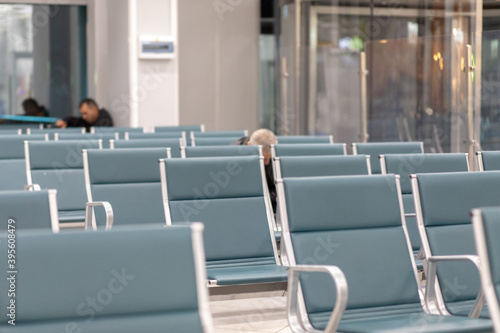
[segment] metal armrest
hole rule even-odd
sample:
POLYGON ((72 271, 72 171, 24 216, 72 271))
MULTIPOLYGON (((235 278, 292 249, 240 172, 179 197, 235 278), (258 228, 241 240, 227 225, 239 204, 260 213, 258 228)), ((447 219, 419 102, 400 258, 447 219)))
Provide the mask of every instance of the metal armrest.
POLYGON ((41 190, 41 186, 40 188, 39 184, 33 184, 29 185, 25 185, 24 187, 24 190, 31 191, 39 191, 41 190))
POLYGON ((299 265, 288 268, 288 291, 289 293, 287 305, 288 309, 287 313, 290 326, 293 332, 297 333, 318 332, 335 333, 347 304, 348 296, 348 286, 345 276, 341 270, 336 266, 316 265, 299 265), (299 277, 301 272, 317 272, 328 273, 335 283, 336 291, 336 302, 332 314, 324 331, 321 331, 313 329, 310 324, 305 325, 303 318, 299 314, 298 302, 299 292, 299 277))
POLYGON ((105 212, 106 216, 106 230, 111 229, 113 222, 114 217, 113 216, 113 211, 112 207, 109 202, 103 202, 90 202, 86 204, 86 208, 85 227, 86 231, 89 227, 89 222, 91 222, 92 228, 93 230, 97 230, 97 225, 94 213, 95 206, 100 206, 104 207, 105 212))
POLYGON ((416 217, 416 213, 405 213, 405 217, 416 217))
MULTIPOLYGON (((437 264, 441 262, 448 262, 469 261, 473 263, 479 271, 480 270, 479 261, 479 257, 476 255, 450 255, 448 256, 432 256, 427 259, 426 292, 425 296, 428 307, 432 304, 436 305, 436 286, 437 282, 436 277, 437 264)), ((483 308, 485 303, 485 299, 482 287, 477 296, 473 307, 468 317, 473 318, 478 318, 483 308)))

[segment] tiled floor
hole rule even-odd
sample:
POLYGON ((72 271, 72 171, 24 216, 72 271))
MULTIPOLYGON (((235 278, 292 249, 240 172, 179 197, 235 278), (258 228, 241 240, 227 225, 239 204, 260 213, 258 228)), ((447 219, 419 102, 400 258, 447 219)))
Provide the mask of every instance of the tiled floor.
POLYGON ((279 333, 290 333, 292 332, 288 327, 286 316, 286 296, 277 296, 273 297, 257 298, 219 301, 211 301, 210 304, 216 333, 279 333))

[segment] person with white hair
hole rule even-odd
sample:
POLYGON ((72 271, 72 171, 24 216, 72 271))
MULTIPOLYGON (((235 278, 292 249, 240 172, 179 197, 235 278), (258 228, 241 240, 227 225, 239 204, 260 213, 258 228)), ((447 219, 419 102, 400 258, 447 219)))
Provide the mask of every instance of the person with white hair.
POLYGON ((259 129, 254 131, 250 137, 245 137, 238 140, 233 144, 244 145, 258 145, 262 146, 262 150, 264 159, 266 178, 267 183, 270 197, 274 212, 276 212, 276 200, 277 194, 274 179, 273 166, 271 162, 272 155, 271 150, 271 145, 277 143, 276 135, 271 131, 267 129, 259 129))

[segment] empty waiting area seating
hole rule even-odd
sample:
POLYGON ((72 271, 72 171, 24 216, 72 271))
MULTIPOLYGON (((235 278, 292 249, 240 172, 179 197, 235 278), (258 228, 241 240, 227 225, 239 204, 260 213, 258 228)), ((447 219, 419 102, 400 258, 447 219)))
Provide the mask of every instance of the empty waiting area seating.
POLYGON ((177 132, 184 131, 189 133, 193 131, 196 132, 204 132, 205 130, 205 126, 203 125, 180 125, 178 126, 156 126, 154 127, 154 131, 155 133, 164 132, 177 132))
POLYGON ((379 155, 394 154, 409 154, 424 153, 423 142, 384 142, 380 143, 352 143, 353 151, 354 155, 371 155, 371 168, 373 174, 381 174, 381 169, 379 159, 379 155))
POLYGON ((178 139, 165 138, 163 139, 153 139, 131 140, 120 140, 118 141, 110 140, 110 147, 113 149, 143 148, 170 148, 171 157, 176 158, 180 158, 181 156, 180 148, 184 146, 184 142, 182 138, 178 139))
POLYGON ((183 158, 200 157, 213 157, 236 156, 241 156, 262 155, 261 146, 236 145, 230 146, 213 146, 191 147, 181 147, 181 155, 183 158))
POLYGON ((333 142, 333 136, 277 136, 277 143, 280 144, 311 144, 315 143, 328 144, 332 144, 333 142))
MULTIPOLYGON (((480 278, 474 263, 464 258, 458 262, 448 261, 443 262, 433 258, 437 256, 464 256, 476 254, 472 227, 470 217, 470 211, 475 208, 486 206, 500 206, 500 172, 493 171, 489 172, 467 172, 424 174, 412 175, 412 190, 415 197, 417 218, 424 257, 431 265, 437 266, 437 283, 428 284, 426 295, 429 306, 433 306, 443 313, 464 316, 473 316, 490 317, 486 307, 481 310, 482 303, 478 302, 477 307, 474 305, 481 289, 480 278)), ((425 265, 427 270, 436 268, 425 265)), ((426 273, 428 279, 433 276, 426 273)))
POLYGON ((57 191, 53 190, 42 190, 38 191, 0 191, 0 225, 2 232, 10 229, 14 230, 37 229, 51 229, 55 232, 59 232, 59 225, 57 209, 57 191))
POLYGON ((68 128, 52 128, 36 129, 28 128, 26 133, 30 135, 35 134, 48 134, 50 139, 53 140, 55 136, 56 133, 75 133, 84 134, 85 132, 85 128, 79 128, 81 127, 75 128, 72 127, 68 128))
MULTIPOLYGON (((110 231, 99 231, 90 233, 71 231, 55 235, 45 231, 19 231, 16 236, 16 262, 19 273, 16 277, 16 315, 15 326, 8 324, 9 317, 4 316, 0 322, 0 331, 5 333, 74 332, 100 332, 117 333, 162 332, 194 333, 213 332, 213 325, 208 306, 201 223, 188 227, 174 227, 142 226, 138 228, 127 227, 110 231)), ((9 281, 4 277, 0 283, 0 303, 5 309, 10 301, 8 297, 9 281)), ((7 233, 0 233, 0 250, 7 254, 7 233)))
MULTIPOLYGON (((167 148, 138 148, 133 149, 100 150, 92 149, 83 151, 87 197, 88 202, 107 202, 111 205, 113 212, 113 226, 134 224, 157 223, 166 224, 161 191, 161 182, 158 161, 170 157, 167 148)), ((98 225, 104 225, 105 218, 100 209, 96 209, 96 217, 98 225)))
POLYGON ((81 140, 83 141, 59 141, 39 142, 27 141, 25 145, 26 153, 26 165, 28 185, 37 184, 43 189, 56 189, 58 192, 58 200, 59 220, 63 223, 77 223, 85 221, 86 198, 85 189, 85 180, 83 166, 82 150, 87 149, 101 149, 101 141, 81 140))
POLYGON ((346 155, 346 144, 327 144, 329 145, 313 143, 311 144, 283 144, 271 145, 272 157, 296 156, 321 156, 342 155, 346 155))
POLYGON ((91 127, 90 131, 91 131, 92 134, 107 133, 118 133, 120 139, 124 139, 125 134, 126 132, 131 133, 143 133, 144 129, 141 127, 91 127))
POLYGON ((93 133, 95 134, 87 133, 83 134, 75 133, 55 133, 54 138, 55 141, 78 140, 102 140, 103 148, 110 148, 109 144, 109 140, 119 140, 119 133, 93 133))
POLYGON ((286 205, 281 205, 281 215, 283 219, 283 240, 286 246, 292 276, 290 280, 289 322, 293 331, 301 332, 300 327, 309 327, 320 331, 328 327, 328 332, 484 332, 491 331, 492 325, 490 320, 428 314, 424 308, 426 303, 420 298, 413 254, 407 243, 406 233, 399 193, 394 189, 398 187, 398 175, 375 175, 371 176, 351 176, 284 179, 278 182, 278 194, 285 199, 286 205), (299 293, 297 275, 300 275, 301 294, 299 293), (319 269, 331 274, 318 273, 319 269), (336 267, 341 268, 342 275, 336 267))
POLYGON ((489 171, 500 170, 500 151, 480 151, 482 152, 477 152, 478 164, 480 172, 481 171, 489 171))
POLYGON ((500 290, 500 271, 498 258, 500 254, 500 249, 498 240, 500 237, 500 207, 485 207, 487 208, 474 209, 471 214, 477 252, 480 262, 479 267, 482 285, 485 295, 486 300, 496 332, 500 331, 500 300, 498 291, 500 290))
POLYGON ((24 143, 26 140, 37 141, 44 141, 48 140, 48 134, 42 135, 0 135, 0 190, 23 190, 28 183, 26 172, 25 156, 24 149, 24 143))
POLYGON ((411 174, 451 172, 465 172, 469 171, 468 158, 468 154, 462 153, 453 153, 449 154, 391 154, 381 155, 380 159, 382 174, 400 174, 402 196, 408 230, 414 251, 419 251, 421 246, 420 238, 415 217, 415 208, 410 177, 411 174))
POLYGON ((162 176, 162 190, 167 224, 179 225, 194 221, 203 221, 205 228, 205 248, 207 263, 207 275, 211 285, 225 286, 236 285, 275 284, 275 288, 283 288, 282 284, 286 279, 286 267, 280 266, 274 234, 274 222, 263 171, 263 158, 256 156, 240 157, 193 158, 164 160, 160 161, 162 176))
POLYGON ((196 138, 193 140, 191 140, 191 146, 219 146, 230 145, 234 143, 242 137, 236 136, 232 137, 214 137, 196 138))
POLYGON ((292 177, 344 176, 351 175, 371 175, 369 156, 298 156, 300 157, 287 156, 273 159, 274 165, 275 178, 278 179, 292 177))
POLYGON ((166 132, 152 133, 148 133, 126 132, 124 136, 125 140, 147 139, 155 139, 172 138, 170 139, 181 138, 185 140, 186 140, 186 132, 182 131, 184 132, 166 132))
POLYGON ((20 129, 4 129, 0 130, 0 135, 21 135, 22 133, 22 129, 18 128, 20 129))

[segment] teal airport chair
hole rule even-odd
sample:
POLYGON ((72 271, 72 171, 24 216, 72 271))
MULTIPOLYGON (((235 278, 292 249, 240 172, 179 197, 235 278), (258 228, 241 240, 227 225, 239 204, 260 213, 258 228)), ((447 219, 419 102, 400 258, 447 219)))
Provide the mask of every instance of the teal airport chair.
POLYGON ((500 151, 484 151, 480 152, 476 153, 478 160, 479 171, 499 171, 500 169, 500 151))
POLYGON ((499 287, 500 275, 499 260, 500 250, 498 240, 500 236, 500 207, 485 207, 487 208, 474 209, 471 214, 477 252, 479 259, 479 268, 482 286, 492 321, 496 332, 500 331, 500 301, 499 297, 500 285, 499 287))
POLYGON ((124 139, 125 133, 144 133, 144 129, 141 127, 91 127, 90 131, 93 134, 115 133, 118 133, 120 139, 124 139))
POLYGON ((382 174, 399 174, 401 177, 401 188, 407 226, 412 246, 415 253, 419 252, 421 245, 418 229, 415 216, 415 209, 410 177, 411 174, 450 172, 465 172, 469 171, 468 158, 468 154, 462 153, 454 153, 450 154, 394 154, 380 155, 380 159, 382 174))
POLYGON ((214 137, 196 138, 193 140, 191 140, 191 146, 195 147, 196 146, 222 146, 229 145, 235 142, 241 138, 240 136, 235 136, 233 137, 214 137))
MULTIPOLYGON (((7 295, 12 282, 4 277, 0 282, 0 304, 4 313, 0 321, 1 333, 81 332, 131 333, 144 332, 212 333, 213 325, 208 303, 201 223, 188 227, 161 227, 157 226, 123 227, 108 231, 87 232, 73 231, 55 234, 45 231, 19 231, 16 235, 16 270, 20 273, 15 273, 15 326, 8 323, 12 320, 8 315, 11 298, 7 295)), ((0 250, 6 254, 8 249, 8 234, 2 231, 0 235, 0 250)), ((1 259, 2 267, 6 267, 7 255, 1 259)))
POLYGON ((424 266, 429 283, 426 292, 427 304, 437 309, 444 314, 478 317, 489 317, 488 308, 483 306, 484 302, 479 274, 475 266, 477 263, 470 259, 470 255, 476 255, 473 232, 470 217, 470 211, 475 208, 487 206, 500 206, 500 172, 466 172, 423 174, 412 175, 411 177, 417 220, 422 246, 423 260, 429 263, 424 266), (451 255, 456 259, 446 259, 451 255))
POLYGON ((380 155, 395 154, 409 154, 424 153, 423 142, 383 142, 379 143, 353 143, 352 146, 354 155, 371 155, 371 169, 373 174, 381 174, 382 172, 380 165, 379 158, 380 155))
POLYGON ((299 156, 325 156, 346 155, 346 144, 327 144, 329 145, 313 143, 311 144, 283 144, 271 145, 272 157, 299 156))
POLYGON ((110 141, 110 147, 113 149, 148 148, 170 148, 171 158, 181 158, 181 152, 180 150, 185 144, 182 138, 177 139, 167 138, 160 138, 158 139, 150 139, 132 140, 128 140, 110 141))
POLYGON ((178 132, 182 131, 189 132, 195 131, 193 132, 205 132, 205 127, 202 123, 202 125, 189 125, 169 126, 158 126, 154 127, 154 131, 155 133, 164 132, 178 132))
POLYGON ((303 156, 295 157, 289 156, 274 158, 273 161, 274 163, 275 179, 294 177, 307 177, 330 176, 365 175, 370 175, 370 155, 365 156, 303 156))
MULTIPOLYGON (((112 211, 112 225, 121 225, 155 223, 166 224, 163 208, 160 173, 158 163, 160 159, 170 158, 170 148, 130 148, 129 149, 101 150, 92 149, 83 151, 86 188, 88 202, 99 204, 106 201, 111 207, 112 211)), ((96 210, 95 217, 89 216, 88 221, 92 221, 92 227, 96 228, 98 224, 102 225, 106 217, 102 214, 102 210, 96 210)), ((111 227, 108 216, 106 226, 111 227)))
MULTIPOLYGON (((280 266, 274 234, 274 220, 264 175, 263 158, 256 156, 237 157, 195 158, 160 160, 160 166, 162 177, 162 191, 167 224, 177 225, 195 221, 203 221, 205 228, 205 248, 207 263, 207 275, 211 286, 237 286, 248 285, 256 288, 259 292, 261 287, 283 290, 286 279, 286 267, 280 266)), ((210 288, 213 294, 222 288, 210 288)))
POLYGON ((110 148, 109 143, 110 140, 119 140, 119 133, 97 133, 93 134, 89 133, 82 134, 76 133, 54 133, 54 141, 79 140, 102 140, 102 148, 110 148))
POLYGON ((76 141, 51 141, 47 142, 25 141, 26 170, 27 174, 28 185, 38 184, 41 189, 56 189, 58 193, 58 201, 59 219, 61 227, 83 227, 85 220, 86 201, 85 188, 85 180, 83 166, 82 150, 91 148, 98 149, 102 148, 100 140, 80 140, 76 141))
POLYGON ((492 324, 490 320, 430 314, 418 287, 418 277, 412 250, 409 245, 399 185, 399 175, 375 175, 371 176, 347 176, 300 178, 288 178, 278 181, 278 194, 286 205, 280 206, 283 222, 283 237, 290 261, 288 314, 290 326, 293 332, 402 332, 408 333, 425 332, 491 332, 492 324))
POLYGON ((28 183, 26 173, 26 168, 24 148, 24 141, 28 140, 35 141, 48 141, 48 134, 43 135, 0 135, 0 191, 9 190, 23 190, 28 183))
POLYGON ((217 157, 240 156, 249 156, 253 155, 260 156, 262 155, 261 147, 259 146, 231 145, 233 146, 213 146, 191 147, 181 147, 181 155, 183 158, 202 157, 217 157))
POLYGON ((303 135, 305 136, 277 136, 277 143, 280 144, 333 144, 333 136, 307 136, 303 135))
POLYGON ((59 225, 57 209, 57 191, 53 190, 42 190, 38 191, 0 191, 0 223, 2 232, 10 229, 15 231, 29 229, 50 229, 54 232, 59 232, 59 225))

